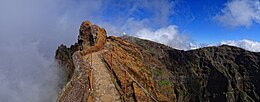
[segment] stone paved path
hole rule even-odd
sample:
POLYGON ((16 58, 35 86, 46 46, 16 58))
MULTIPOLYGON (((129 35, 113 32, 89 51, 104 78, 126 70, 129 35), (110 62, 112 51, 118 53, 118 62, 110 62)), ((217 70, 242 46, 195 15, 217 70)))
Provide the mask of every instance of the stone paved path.
MULTIPOLYGON (((98 52, 92 53, 92 58, 93 74, 93 78, 94 102, 121 102, 119 93, 118 92, 115 86, 112 81, 112 79, 109 72, 104 63, 99 56, 99 54, 102 52, 100 51, 98 52)), ((90 57, 89 55, 88 57, 90 57)))

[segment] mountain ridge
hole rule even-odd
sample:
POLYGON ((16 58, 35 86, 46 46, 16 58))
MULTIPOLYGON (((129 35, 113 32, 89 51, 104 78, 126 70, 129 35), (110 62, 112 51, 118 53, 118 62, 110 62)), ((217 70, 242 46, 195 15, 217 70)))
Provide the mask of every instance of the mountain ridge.
MULTIPOLYGON (((251 87, 259 85, 259 68, 260 60, 259 62, 260 53, 253 52, 247 51, 241 48, 232 46, 224 45, 216 47, 215 46, 211 47, 202 48, 194 50, 185 51, 181 50, 172 49, 169 47, 162 45, 165 47, 161 49, 168 51, 169 56, 165 55, 166 56, 165 60, 166 59, 164 64, 173 72, 178 73, 185 72, 186 74, 195 75, 193 76, 187 76, 192 79, 196 79, 203 76, 206 73, 198 72, 195 71, 199 70, 204 71, 211 70, 215 70, 214 73, 220 73, 219 76, 223 75, 229 78, 222 78, 224 83, 224 79, 228 79, 228 82, 231 87, 232 85, 230 84, 236 84, 241 86, 239 87, 233 86, 239 90, 243 93, 245 91, 241 91, 240 87, 246 87, 244 86, 249 85, 249 87, 251 87), (239 81, 234 78, 240 77, 244 78, 249 76, 242 76, 244 72, 253 76, 253 80, 254 85, 250 84, 251 83, 246 83, 246 85, 241 85, 237 82, 234 82, 234 80, 239 81), (224 68, 229 68, 227 67, 232 67, 228 70, 233 70, 235 75, 230 75, 231 72, 225 70, 224 68), (249 68, 254 68, 254 71, 250 72, 248 72, 249 68), (193 77, 197 74, 201 74, 203 75, 198 75, 195 77, 193 77), (240 69, 240 72, 237 72, 237 69, 240 69), (206 66, 206 67, 210 66, 210 68, 204 68, 206 66), (173 67, 179 67, 178 69, 173 67), (175 62, 173 63, 168 63, 170 62, 175 62), (211 65, 207 65, 208 64, 213 64, 211 65), (195 64, 193 63, 197 63, 197 65, 195 64), (202 67, 202 68, 198 68, 198 67, 202 67), (189 68, 189 70, 185 69, 189 68), (242 68, 241 66, 242 63, 242 68)), ((140 40, 136 41, 133 40, 133 37, 127 38, 126 36, 124 39, 133 43, 140 44, 138 45, 143 46, 144 45, 150 49, 154 48, 151 46, 146 46, 151 44, 150 40, 147 44, 140 43, 140 40)), ((256 90, 249 94, 253 97, 252 100, 249 97, 249 101, 256 100, 254 101, 259 100, 259 88, 256 88, 256 90)), ((238 101, 239 99, 238 100, 235 96, 229 95, 233 97, 229 97, 230 101, 238 101)), ((202 98, 203 95, 196 94, 201 97, 197 99, 196 98, 192 101, 202 101, 203 97, 202 98)), ((241 100, 247 100, 247 96, 248 94, 244 95, 243 94, 241 100)), ((222 99, 223 98, 216 98, 216 100, 219 99, 218 101, 226 101, 227 98, 222 99)), ((158 55, 160 55, 159 50, 151 51, 153 52, 157 52, 158 55)), ((218 87, 218 85, 209 85, 212 87, 218 87)), ((205 77, 200 79, 201 80, 205 81, 205 77)), ((156 57, 159 58, 157 59, 163 60, 163 58, 156 57)), ((202 91, 196 90, 200 93, 202 91)), ((223 86, 227 86, 229 85, 220 85, 223 86)), ((232 88, 228 90, 232 90, 234 88, 232 88)), ((209 100, 208 98, 207 100, 203 100, 205 101, 209 100)), ((158 46, 161 44, 157 45, 158 46)), ((205 75, 208 76, 210 75, 205 75)), ((197 81, 200 82, 202 81, 197 81)), ((202 86, 204 85, 199 85, 202 86)))
MULTIPOLYGON (((79 37, 78 43, 74 44, 70 48, 66 48, 66 46, 62 45, 56 50, 56 58, 67 72, 68 81, 73 80, 75 74, 75 69, 72 56, 75 52, 79 52, 81 55, 85 55, 97 50, 103 49, 108 51, 100 55, 100 57, 104 63, 106 63, 108 71, 111 67, 113 73, 111 77, 115 78, 116 82, 114 84, 119 87, 118 91, 123 90, 124 76, 124 72, 120 69, 124 68, 153 96, 159 101, 166 101, 170 102, 174 101, 178 102, 187 101, 226 101, 230 102, 239 101, 259 101, 260 89, 259 85, 260 75, 259 71, 260 67, 260 52, 251 52, 237 47, 225 45, 215 47, 215 46, 196 49, 187 51, 174 49, 168 46, 147 40, 129 36, 115 37, 114 36, 106 37, 106 31, 96 25, 92 27, 90 22, 88 21, 82 23, 79 36, 85 36, 83 37, 79 37), (100 36, 102 40, 92 40, 97 38, 92 36, 100 36), (113 55, 113 62, 111 66, 111 55, 113 55), (96 29, 99 33, 95 33, 96 29), (86 38, 82 40, 81 38, 86 38)), ((127 96, 121 95, 126 97, 127 101, 153 101, 149 95, 141 90, 132 79, 128 77, 126 82, 130 85, 127 88, 127 96)), ((62 90, 60 94, 69 94, 62 90)), ((84 79, 88 81, 88 78, 84 79)), ((89 72, 87 72, 87 77, 89 72)))

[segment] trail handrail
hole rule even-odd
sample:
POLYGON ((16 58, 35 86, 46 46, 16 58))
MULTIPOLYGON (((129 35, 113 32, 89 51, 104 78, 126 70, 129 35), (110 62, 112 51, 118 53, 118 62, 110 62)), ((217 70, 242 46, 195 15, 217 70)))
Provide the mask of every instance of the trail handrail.
POLYGON ((124 70, 126 73, 137 85, 149 96, 156 102, 159 102, 153 97, 155 96, 151 96, 153 95, 147 91, 136 79, 134 79, 132 75, 126 71, 126 69, 120 67, 120 69, 124 70))

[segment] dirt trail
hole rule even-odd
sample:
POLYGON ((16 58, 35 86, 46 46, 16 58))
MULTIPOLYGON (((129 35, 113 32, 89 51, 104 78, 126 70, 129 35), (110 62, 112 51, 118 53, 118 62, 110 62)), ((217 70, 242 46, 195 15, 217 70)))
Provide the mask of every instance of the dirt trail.
MULTIPOLYGON (((113 79, 111 77, 109 72, 104 63, 99 56, 102 51, 97 52, 93 53, 92 52, 92 57, 93 75, 93 86, 94 102, 121 102, 120 97, 120 95, 117 90, 115 86, 112 81, 113 79)), ((84 57, 89 61, 90 57, 90 54, 84 57)))

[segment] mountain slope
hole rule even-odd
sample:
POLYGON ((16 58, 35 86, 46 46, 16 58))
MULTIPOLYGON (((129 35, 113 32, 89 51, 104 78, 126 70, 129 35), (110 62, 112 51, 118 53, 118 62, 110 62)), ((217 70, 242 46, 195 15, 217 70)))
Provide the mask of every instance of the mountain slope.
POLYGON ((260 53, 250 52, 240 48, 225 45, 216 47, 209 47, 187 51, 177 50, 162 44, 129 36, 115 37, 114 36, 106 37, 106 31, 99 27, 88 22, 83 22, 80 29, 78 42, 69 48, 67 48, 63 45, 58 48, 56 52, 56 58, 67 72, 68 82, 60 93, 60 97, 56 101, 67 101, 71 98, 76 99, 76 101, 85 101, 91 99, 85 96, 90 92, 86 88, 89 88, 89 66, 85 65, 87 63, 91 63, 90 60, 85 60, 88 62, 81 61, 84 56, 89 56, 89 54, 102 50, 106 51, 98 56, 106 65, 108 71, 113 73, 109 77, 115 80, 113 82, 116 87, 119 94, 127 101, 166 101, 170 102, 175 101, 181 102, 185 101, 211 101, 215 102, 224 101, 259 101, 260 89, 260 75, 259 71, 260 65, 260 53), (73 89, 85 90, 83 91, 71 90, 73 89), (74 63, 78 61, 83 63, 74 63), (78 83, 84 83, 84 86, 78 83), (76 84, 70 84, 74 82, 76 84))
MULTIPOLYGON (((217 47, 210 47, 187 51, 176 50, 166 46, 156 43, 149 41, 127 36, 124 36, 121 38, 127 41, 139 45, 143 49, 144 49, 143 53, 147 52, 153 56, 152 58, 148 58, 146 62, 151 62, 150 60, 154 58, 162 63, 158 68, 166 68, 166 71, 171 71, 172 75, 170 75, 164 78, 160 78, 157 80, 166 80, 173 83, 173 88, 174 88, 177 99, 185 101, 254 101, 259 101, 260 88, 259 84, 260 76, 259 70, 260 66, 260 53, 251 52, 240 48, 225 45, 217 47)), ((153 65, 153 63, 146 63, 150 65, 153 65)))

